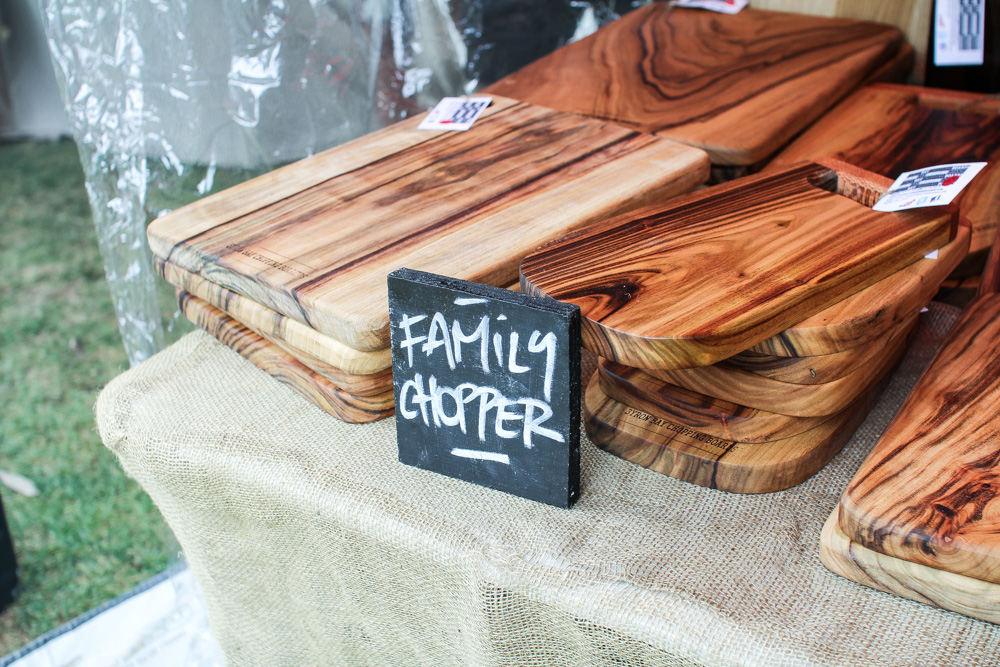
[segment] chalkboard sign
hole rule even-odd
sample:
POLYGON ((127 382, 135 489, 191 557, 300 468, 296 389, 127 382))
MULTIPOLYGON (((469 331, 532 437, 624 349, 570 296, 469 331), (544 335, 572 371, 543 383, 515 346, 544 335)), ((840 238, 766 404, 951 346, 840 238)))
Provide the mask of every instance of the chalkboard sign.
POLYGON ((488 286, 402 268, 388 275, 391 340, 399 458, 401 462, 559 507, 570 507, 579 495, 580 312, 577 306, 488 286))

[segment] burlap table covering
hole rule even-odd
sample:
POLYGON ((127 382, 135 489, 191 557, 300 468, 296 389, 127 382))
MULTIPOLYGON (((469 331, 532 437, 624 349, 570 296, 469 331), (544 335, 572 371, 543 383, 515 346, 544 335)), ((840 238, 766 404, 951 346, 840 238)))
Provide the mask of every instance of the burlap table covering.
POLYGON ((820 530, 849 480, 930 357, 958 311, 935 307, 878 406, 841 454, 809 481, 783 492, 749 497, 715 491, 667 478, 611 456, 583 439, 582 498, 572 510, 560 510, 398 464, 393 419, 363 426, 343 424, 320 411, 204 333, 194 333, 109 384, 99 397, 96 416, 103 440, 152 497, 171 526, 203 591, 214 631, 231 665, 719 665, 919 665, 996 664, 1000 657, 1000 627, 862 587, 827 571, 817 559, 820 530))

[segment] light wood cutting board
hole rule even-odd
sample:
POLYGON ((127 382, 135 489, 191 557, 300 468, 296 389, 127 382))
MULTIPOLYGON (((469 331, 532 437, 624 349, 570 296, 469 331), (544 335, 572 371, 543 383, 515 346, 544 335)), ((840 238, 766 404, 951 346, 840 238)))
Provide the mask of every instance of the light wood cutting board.
POLYGON ((882 591, 943 608, 996 624, 1000 624, 1000 585, 889 556, 867 548, 848 539, 838 524, 838 507, 825 524, 821 535, 820 560, 830 570, 851 580, 882 591))
POLYGON ((568 45, 485 88, 487 92, 620 123, 703 148, 717 165, 751 165, 768 157, 897 54, 903 41, 900 31, 884 24, 747 9, 731 16, 695 9, 672 8, 664 1, 638 8, 588 37, 568 45))
POLYGON ((889 339, 882 353, 872 362, 841 378, 822 384, 795 384, 776 380, 757 374, 716 365, 687 369, 647 369, 648 374, 686 389, 769 412, 799 417, 816 417, 834 414, 843 410, 860 395, 890 373, 905 352, 908 340, 907 332, 900 331, 889 339))
POLYGON ((914 313, 895 329, 853 348, 839 352, 823 355, 796 357, 787 357, 749 353, 741 353, 715 365, 722 369, 750 372, 777 381, 796 384, 824 384, 840 379, 858 370, 864 366, 876 363, 877 358, 884 353, 887 345, 893 336, 899 333, 908 334, 916 324, 919 318, 919 313, 914 313))
POLYGON ((955 238, 939 251, 936 259, 924 258, 869 287, 811 316, 780 333, 749 348, 749 353, 791 357, 825 355, 853 349, 893 329, 929 303, 934 297, 943 281, 964 258, 969 247, 971 233, 968 219, 960 216, 955 238))
POLYGON ((891 84, 874 84, 855 92, 813 125, 774 158, 765 171, 773 171, 802 160, 823 157, 836 158, 894 179, 903 172, 941 164, 970 161, 984 161, 990 163, 967 187, 956 200, 963 215, 969 218, 973 231, 970 251, 974 257, 984 258, 995 237, 1000 218, 1000 102, 994 96, 891 84))
POLYGON ((369 396, 355 396, 337 387, 292 357, 231 318, 221 311, 184 292, 179 292, 178 299, 182 311, 189 320, 204 329, 252 363, 321 409, 340 420, 351 423, 367 423, 390 416, 394 411, 394 396, 391 388, 386 392, 369 396))
POLYGON ((1000 294, 977 297, 954 326, 948 338, 852 480, 841 499, 839 525, 849 540, 862 546, 896 558, 990 582, 1000 585, 1000 418, 996 417, 1000 396, 1000 294))
POLYGON ((602 392, 609 398, 628 407, 668 421, 682 425, 707 436, 736 442, 759 443, 785 439, 816 427, 829 418, 828 416, 812 417, 797 417, 768 412, 688 390, 646 374, 639 369, 601 360, 598 366, 597 376, 602 392))
POLYGON ((338 370, 344 375, 372 375, 383 374, 391 368, 391 350, 387 348, 371 351, 356 350, 297 321, 175 265, 154 256, 153 265, 158 274, 172 284, 223 311, 238 322, 247 326, 272 342, 278 344, 295 357, 302 359, 314 359, 328 367, 328 373, 332 375, 338 370))
POLYGON ((358 350, 373 351, 389 347, 386 274, 405 267, 498 286, 514 283, 521 258, 542 242, 628 209, 690 190, 706 181, 709 164, 704 151, 612 124, 498 97, 467 132, 417 130, 422 114, 193 203, 151 222, 147 236, 156 256, 299 321, 358 350))
POLYGON ((739 443, 713 438, 616 402, 602 392, 598 380, 593 377, 588 386, 584 400, 584 422, 589 438, 601 448, 617 456, 660 473, 703 486, 738 493, 764 493, 785 489, 802 482, 820 469, 841 449, 864 419, 881 391, 881 384, 873 388, 847 409, 805 432, 788 438, 757 444, 739 443))
POLYGON ((917 261, 950 241, 953 214, 944 208, 917 209, 898 213, 880 213, 837 191, 858 192, 858 198, 871 197, 871 190, 859 186, 870 175, 842 165, 801 164, 771 175, 746 177, 626 214, 552 242, 529 255, 521 264, 521 283, 524 293, 548 296, 581 306, 583 344, 598 355, 630 366, 651 369, 675 369, 712 364, 754 346, 917 261))

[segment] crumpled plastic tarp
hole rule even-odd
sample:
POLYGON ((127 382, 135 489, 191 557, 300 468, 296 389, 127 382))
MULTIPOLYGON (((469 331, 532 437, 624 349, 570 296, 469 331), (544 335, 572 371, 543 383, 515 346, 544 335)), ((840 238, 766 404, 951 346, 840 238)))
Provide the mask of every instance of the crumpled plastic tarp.
POLYGON ((470 93, 648 0, 190 0, 42 0, 47 34, 64 101, 83 164, 98 237, 125 347, 133 366, 164 347, 176 311, 154 275, 145 238, 147 221, 172 209, 257 174, 359 136, 434 105, 442 96, 470 93))

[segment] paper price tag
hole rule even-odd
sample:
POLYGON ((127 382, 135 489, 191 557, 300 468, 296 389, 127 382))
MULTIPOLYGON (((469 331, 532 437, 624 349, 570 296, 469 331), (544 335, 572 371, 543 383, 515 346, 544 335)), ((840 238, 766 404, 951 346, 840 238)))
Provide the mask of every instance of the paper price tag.
POLYGON ((417 128, 423 130, 450 130, 463 131, 468 130, 492 101, 492 97, 445 97, 432 109, 417 128))
POLYGON ((929 167, 901 174, 889 189, 872 208, 877 211, 890 212, 922 207, 946 205, 953 201, 974 177, 986 166, 985 162, 951 164, 929 167))
POLYGON ((672 5, 677 7, 694 8, 699 8, 729 14, 735 14, 739 12, 748 5, 748 0, 674 0, 672 5))

